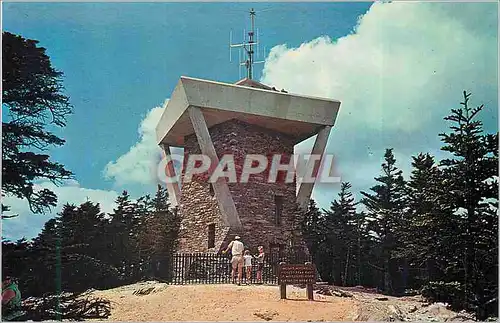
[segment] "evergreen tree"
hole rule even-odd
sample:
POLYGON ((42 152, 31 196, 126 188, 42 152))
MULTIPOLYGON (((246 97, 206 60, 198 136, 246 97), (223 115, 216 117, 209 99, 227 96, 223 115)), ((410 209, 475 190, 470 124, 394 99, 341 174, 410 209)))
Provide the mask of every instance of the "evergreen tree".
POLYGON ((109 254, 111 250, 106 249, 103 233, 99 231, 105 216, 100 211, 99 205, 91 202, 86 202, 77 207, 73 205, 66 204, 56 218, 49 220, 40 234, 34 240, 30 250, 30 270, 24 273, 23 281, 27 283, 25 294, 37 296, 47 293, 55 293, 59 291, 82 292, 90 288, 107 288, 116 286, 117 282, 118 272, 109 262, 109 254))
POLYGON ((313 258, 313 260, 317 257, 319 249, 320 244, 324 241, 325 237, 324 234, 325 232, 323 224, 323 217, 320 210, 317 207, 315 202, 312 198, 309 202, 308 207, 302 219, 302 235, 313 258))
POLYGON ((469 107, 470 94, 464 92, 464 99, 460 108, 451 110, 451 114, 444 119, 452 123, 450 133, 440 134, 444 143, 443 150, 448 152, 453 156, 441 161, 448 191, 447 197, 452 203, 454 210, 460 221, 460 228, 457 233, 463 242, 461 250, 463 255, 462 263, 456 263, 456 271, 462 273, 463 278, 464 302, 476 310, 479 319, 484 319, 492 303, 498 303, 497 297, 498 283, 497 279, 498 249, 498 238, 497 234, 498 224, 498 182, 496 178, 498 174, 498 134, 484 134, 482 122, 476 118, 483 109, 483 105, 475 108, 469 107))
POLYGON ((158 185, 157 191, 154 198, 150 202, 149 213, 145 216, 143 224, 141 227, 141 233, 139 237, 140 241, 140 248, 143 256, 150 268, 150 274, 165 276, 165 273, 168 269, 170 256, 177 250, 178 244, 180 225, 180 218, 176 210, 173 210, 170 206, 167 189, 158 185))
POLYGON ((16 276, 20 273, 26 272, 29 268, 29 256, 28 252, 31 245, 30 242, 23 238, 15 242, 7 241, 2 241, 2 274, 4 277, 8 275, 16 276))
POLYGON ((357 236, 355 203, 351 191, 350 193, 351 183, 342 183, 338 201, 334 200, 331 204, 330 210, 324 210, 326 234, 327 238, 325 243, 330 257, 335 265, 334 270, 335 284, 344 286, 348 284, 348 278, 349 268, 353 266, 357 251, 357 236))
POLYGON ((59 215, 45 222, 44 227, 37 237, 34 238, 29 252, 30 258, 29 263, 30 270, 20 273, 20 279, 23 283, 23 295, 30 296, 40 296, 44 294, 54 293, 57 288, 56 265, 56 249, 60 241, 59 236, 59 215))
POLYGON ((137 209, 137 204, 130 200, 129 192, 123 191, 121 196, 116 199, 117 208, 110 214, 111 218, 110 227, 110 246, 113 251, 115 249, 113 263, 120 271, 123 279, 132 279, 135 272, 134 266, 137 266, 138 260, 138 244, 135 235, 137 227, 138 218, 136 213, 137 209))
POLYGON ((379 258, 381 262, 373 267, 382 269, 383 277, 381 286, 386 293, 395 293, 395 285, 398 274, 399 264, 397 260, 399 257, 397 251, 401 237, 399 236, 402 226, 404 206, 404 195, 405 183, 402 175, 402 171, 395 166, 396 161, 393 154, 392 149, 387 149, 384 156, 385 161, 382 165, 382 175, 374 179, 380 183, 370 188, 375 194, 370 194, 365 192, 361 192, 364 197, 361 202, 366 206, 368 215, 372 220, 368 229, 374 232, 376 241, 379 249, 379 258))
POLYGON ((148 252, 144 248, 142 238, 145 233, 144 231, 149 229, 147 226, 148 219, 152 211, 152 206, 153 202, 149 194, 144 196, 139 197, 135 203, 133 219, 133 225, 129 227, 130 232, 129 239, 132 246, 133 244, 132 250, 135 250, 135 257, 130 257, 128 261, 134 262, 135 274, 136 276, 140 276, 145 264, 148 260, 149 256, 148 252))
POLYGON ((332 267, 332 262, 328 257, 326 248, 323 247, 326 240, 326 229, 324 225, 324 216, 318 208, 314 200, 310 199, 307 210, 303 214, 301 224, 301 234, 312 258, 313 263, 315 264, 319 274, 322 279, 332 283, 333 281, 331 277, 332 267))
POLYGON ((363 272, 364 264, 366 260, 364 256, 367 252, 367 243, 368 239, 366 231, 366 223, 365 214, 361 212, 356 212, 356 203, 350 190, 352 185, 347 182, 341 183, 341 190, 338 195, 339 199, 332 202, 329 210, 323 210, 324 216, 324 230, 325 240, 322 245, 322 249, 324 253, 323 257, 329 258, 332 264, 331 271, 329 276, 331 281, 337 285, 349 286, 362 284, 363 280, 363 276, 370 277, 370 273, 363 272))
POLYGON ((100 210, 100 206, 89 201, 77 207, 72 205, 66 205, 61 213, 59 220, 59 232, 61 239, 62 286, 64 290, 83 291, 91 287, 98 287, 103 288, 115 285, 116 269, 108 262, 110 257, 106 254, 110 252, 104 248, 102 236, 98 229, 104 218, 104 214, 100 210))
POLYGON ((32 244, 35 249, 49 249, 54 248, 56 243, 55 239, 57 228, 57 217, 49 220, 45 222, 44 226, 38 236, 34 238, 32 244))
POLYGON ((171 209, 166 190, 160 187, 152 200, 147 194, 136 201, 131 201, 127 191, 117 198, 118 206, 108 217, 100 211, 100 206, 89 201, 78 206, 66 204, 56 217, 47 221, 41 233, 30 243, 21 240, 14 244, 7 241, 3 242, 4 252, 2 256, 4 263, 4 271, 15 275, 20 279, 23 296, 38 296, 63 292, 82 292, 91 288, 111 288, 121 284, 130 283, 147 276, 146 272, 140 268, 146 263, 154 261, 159 271, 154 272, 155 278, 159 275, 168 281, 170 270, 170 256, 177 248, 180 218, 175 209, 171 209))
MULTIPOLYGON (((42 152, 53 146, 62 146, 65 141, 51 132, 48 128, 53 126, 64 127, 66 122, 66 116, 72 112, 68 97, 62 94, 62 72, 55 70, 45 52, 45 48, 37 47, 38 41, 28 39, 3 31, 2 48, 3 57, 2 61, 3 73, 2 106, 7 112, 7 116, 2 123, 2 196, 6 194, 26 199, 32 212, 41 213, 56 205, 57 199, 56 194, 48 189, 35 190, 34 184, 36 180, 45 179, 55 183, 72 177, 72 173, 64 168, 61 164, 51 161, 48 155, 42 152)), ((9 210, 7 206, 2 206, 2 213, 9 210)))
POLYGON ((353 223, 355 227, 356 262, 355 279, 355 284, 358 285, 369 286, 373 286, 373 276, 371 272, 371 269, 368 265, 369 257, 371 246, 370 247, 371 240, 368 234, 368 226, 367 215, 363 212, 356 212, 355 217, 353 223))
POLYGON ((79 244, 87 249, 80 251, 91 257, 107 263, 111 263, 111 258, 109 257, 110 251, 106 249, 106 233, 105 226, 109 223, 104 213, 101 212, 100 204, 87 201, 79 206, 77 210, 78 218, 74 223, 80 231, 74 238, 75 239, 74 244, 79 244))
POLYGON ((457 237, 458 223, 446 195, 447 189, 442 172, 431 155, 422 153, 412 159, 413 170, 407 185, 407 196, 406 200, 407 208, 407 221, 404 230, 404 255, 409 258, 411 267, 420 268, 426 267, 430 280, 440 279, 444 276, 453 275, 448 271, 452 254, 457 256, 458 241, 457 237))

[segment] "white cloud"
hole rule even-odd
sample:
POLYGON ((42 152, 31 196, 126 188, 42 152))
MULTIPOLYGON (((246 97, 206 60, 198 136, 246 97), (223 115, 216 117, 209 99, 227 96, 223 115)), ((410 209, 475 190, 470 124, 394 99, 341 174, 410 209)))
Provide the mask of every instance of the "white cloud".
POLYGON ((361 19, 355 33, 333 41, 324 36, 295 48, 288 49, 284 44, 273 48, 264 68, 263 81, 294 92, 339 99, 342 101, 340 122, 358 124, 377 130, 395 129, 412 133, 433 118, 448 112, 451 104, 458 101, 463 90, 468 89, 475 93, 496 92, 497 80, 496 72, 497 44, 495 35, 483 33, 477 34, 468 29, 459 18, 470 19, 469 15, 448 16, 444 10, 435 10, 447 5, 430 3, 376 3, 361 19), (443 107, 436 104, 448 98, 443 107))
POLYGON ((109 162, 106 166, 104 172, 104 176, 108 179, 113 179, 117 187, 122 187, 128 184, 137 184, 142 185, 155 184, 158 182, 157 173, 157 168, 162 155, 162 151, 157 144, 155 129, 157 124, 168 101, 166 101, 162 107, 156 107, 150 110, 146 116, 141 122, 138 131, 139 135, 139 139, 137 143, 131 147, 129 151, 114 161, 109 162))
MULTIPOLYGON (((409 175, 411 156, 421 152, 429 152, 443 156, 439 149, 441 145, 438 133, 446 130, 448 125, 443 119, 454 108, 458 107, 464 90, 473 92, 472 101, 473 106, 484 103, 487 108, 483 117, 487 130, 497 131, 498 84, 497 71, 497 5, 493 3, 414 3, 395 2, 373 4, 369 11, 359 19, 359 23, 351 34, 336 40, 320 37, 293 49, 283 45, 274 47, 266 61, 261 82, 295 93, 332 98, 341 100, 340 112, 328 144, 328 152, 336 154, 340 176, 344 180, 353 182, 353 190, 367 189, 374 184, 373 177, 378 175, 385 148, 393 148, 401 168, 409 175)), ((327 206, 335 194, 320 186, 314 195, 320 204, 327 206)), ((301 145, 300 150, 306 149, 305 145, 301 145)), ((312 147, 312 141, 306 144, 312 147)))
POLYGON ((38 235, 46 221, 56 216, 61 210, 64 204, 68 203, 78 205, 88 200, 94 203, 99 203, 103 213, 111 213, 115 205, 115 201, 119 194, 114 191, 99 190, 80 187, 79 183, 75 180, 71 180, 58 187, 50 182, 45 182, 35 185, 35 189, 47 188, 54 192, 58 197, 58 202, 56 207, 52 208, 51 212, 47 214, 33 214, 30 210, 27 201, 11 197, 5 197, 2 201, 2 203, 11 207, 9 214, 19 214, 19 216, 14 218, 2 220, 2 237, 8 239, 15 240, 24 237, 30 239, 38 235))

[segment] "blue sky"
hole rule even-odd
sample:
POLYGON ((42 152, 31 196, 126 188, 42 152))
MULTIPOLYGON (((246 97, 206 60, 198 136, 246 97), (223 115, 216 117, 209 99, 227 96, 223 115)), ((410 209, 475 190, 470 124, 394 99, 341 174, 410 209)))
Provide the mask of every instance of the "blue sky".
MULTIPOLYGON (((488 131, 498 131, 497 5, 493 3, 451 3, 395 3, 377 4, 357 3, 24 3, 3 3, 3 29, 36 40, 46 48, 54 66, 65 73, 64 83, 75 112, 68 120, 68 126, 58 134, 67 140, 66 146, 51 151, 51 156, 75 173, 76 179, 56 189, 61 201, 79 203, 88 198, 101 203, 105 211, 110 211, 116 194, 125 188, 135 196, 152 192, 156 186, 143 171, 157 156, 152 130, 162 110, 163 103, 170 95, 181 75, 234 83, 239 77, 237 62, 229 63, 229 31, 233 29, 233 41, 240 41, 249 21, 247 11, 255 7, 261 43, 268 48, 265 66, 257 65, 255 78, 290 92, 328 97, 342 101, 341 111, 329 141, 329 151, 337 156, 339 172, 343 179, 351 181, 355 192, 370 187, 378 173, 384 147, 393 147, 404 171, 409 171, 410 155, 423 151, 443 156, 437 134, 447 127, 442 119, 461 99, 463 89, 473 91, 472 103, 488 106, 482 118, 488 131)), ((50 215, 23 215, 19 218, 3 222, 3 236, 13 238, 36 235, 50 215)), ((338 192, 335 187, 318 186, 313 196, 325 208, 338 192)), ((25 203, 9 199, 15 211, 27 213, 25 203)), ((310 149, 310 139, 298 148, 305 150, 310 149)), ((238 59, 238 53, 234 50, 232 57, 238 59)))

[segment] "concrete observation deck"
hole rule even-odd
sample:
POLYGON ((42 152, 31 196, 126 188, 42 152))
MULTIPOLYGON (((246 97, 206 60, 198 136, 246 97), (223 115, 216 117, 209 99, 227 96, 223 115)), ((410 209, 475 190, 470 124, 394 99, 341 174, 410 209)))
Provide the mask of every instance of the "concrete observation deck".
MULTIPOLYGON (((189 106, 201 109, 208 128, 231 119, 237 119, 247 123, 254 124, 295 137, 298 143, 316 134, 326 126, 330 127, 334 125, 340 106, 340 101, 292 94, 275 91, 264 85, 260 88, 191 78, 182 76, 176 86, 156 128, 156 138, 159 145, 182 147, 184 142, 184 136, 195 133, 188 111, 189 106)), ((254 81, 250 81, 259 85, 261 84, 254 81)))

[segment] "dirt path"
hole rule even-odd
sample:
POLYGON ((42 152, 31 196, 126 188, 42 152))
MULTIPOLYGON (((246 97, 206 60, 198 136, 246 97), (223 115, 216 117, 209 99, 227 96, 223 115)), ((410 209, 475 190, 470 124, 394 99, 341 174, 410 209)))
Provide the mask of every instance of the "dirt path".
POLYGON ((157 284, 154 292, 146 295, 133 295, 134 291, 138 290, 138 286, 133 285, 106 291, 96 291, 94 295, 109 298, 112 307, 110 321, 265 321, 269 320, 280 321, 352 321, 357 317, 358 300, 320 295, 315 295, 315 301, 311 302, 306 299, 305 290, 289 286, 287 292, 289 300, 280 300, 278 286, 246 286, 224 285, 191 285, 183 286, 161 285, 157 284))

